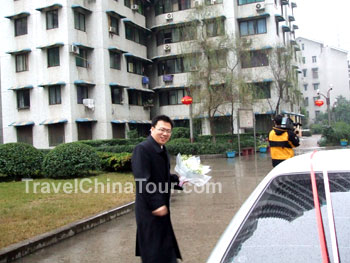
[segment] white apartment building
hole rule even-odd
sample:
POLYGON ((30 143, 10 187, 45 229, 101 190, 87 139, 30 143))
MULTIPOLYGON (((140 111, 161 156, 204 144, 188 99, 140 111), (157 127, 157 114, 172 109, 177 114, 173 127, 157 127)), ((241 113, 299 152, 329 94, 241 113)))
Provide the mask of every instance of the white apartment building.
MULTIPOLYGON (((1 92, 3 115, 3 134, 4 142, 26 141, 38 148, 52 147, 60 143, 86 139, 125 138, 129 129, 137 129, 140 134, 148 134, 152 115, 161 113, 169 115, 177 125, 188 125, 189 107, 181 104, 181 99, 186 93, 187 78, 192 68, 185 65, 181 43, 194 40, 195 34, 179 34, 179 29, 187 26, 197 5, 203 4, 215 11, 215 17, 206 16, 207 34, 216 39, 229 32, 240 38, 252 39, 252 46, 249 51, 253 59, 241 68, 243 74, 248 71, 251 77, 249 81, 266 90, 266 96, 273 100, 276 93, 272 87, 273 79, 268 68, 268 57, 261 50, 268 50, 278 44, 291 45, 297 49, 294 31, 297 27, 294 16, 295 3, 284 0, 233 0, 162 0, 154 2, 139 0, 58 0, 54 2, 46 0, 3 0, 0 12, 0 36, 1 92), (217 21, 223 22, 224 30, 217 25, 217 21)), ((263 98, 259 103, 253 106, 257 122, 269 120, 271 111, 263 98)), ((201 115, 200 124, 203 135, 209 133, 209 124, 205 114, 201 115)), ((218 125, 227 130, 227 113, 218 115, 218 125)), ((281 110, 287 113, 293 111, 293 106, 282 103, 281 110)), ((227 56, 219 59, 229 60, 227 56)))
POLYGON ((325 97, 330 97, 330 107, 334 107, 336 98, 341 95, 350 100, 349 77, 347 55, 347 51, 338 48, 327 46, 320 42, 301 37, 297 37, 297 42, 301 48, 301 66, 302 72, 300 84, 304 99, 304 105, 308 113, 310 123, 313 123, 320 112, 327 113, 327 100, 325 97), (321 107, 316 106, 314 102, 319 99, 323 99, 324 103, 321 107), (324 96, 316 94, 318 89, 324 96))

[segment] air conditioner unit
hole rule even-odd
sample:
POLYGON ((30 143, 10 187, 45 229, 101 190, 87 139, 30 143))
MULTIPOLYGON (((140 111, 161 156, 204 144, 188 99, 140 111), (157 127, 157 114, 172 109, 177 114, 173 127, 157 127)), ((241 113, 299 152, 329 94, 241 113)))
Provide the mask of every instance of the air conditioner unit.
POLYGON ((211 2, 211 5, 214 5, 216 2, 216 0, 211 0, 210 4, 211 2))
POLYGON ((167 15, 166 13, 166 20, 168 21, 173 20, 173 14, 172 13, 168 13, 167 15))
POLYGON ((86 98, 88 99, 83 99, 83 105, 87 108, 93 110, 94 110, 95 106, 94 105, 94 99, 92 99, 86 98))
POLYGON ((117 28, 115 27, 111 27, 113 26, 109 27, 109 32, 111 33, 115 33, 116 35, 117 31, 117 28))
POLYGON ((136 11, 140 8, 139 7, 137 4, 133 4, 132 6, 131 4, 131 10, 136 11))
POLYGON ((256 5, 256 9, 259 13, 259 11, 264 11, 265 9, 265 4, 263 3, 259 3, 257 4, 256 5))
POLYGON ((170 51, 171 50, 171 46, 169 44, 165 44, 164 47, 164 51, 170 51))
POLYGON ((75 45, 71 45, 71 53, 78 54, 79 54, 79 47, 75 45))

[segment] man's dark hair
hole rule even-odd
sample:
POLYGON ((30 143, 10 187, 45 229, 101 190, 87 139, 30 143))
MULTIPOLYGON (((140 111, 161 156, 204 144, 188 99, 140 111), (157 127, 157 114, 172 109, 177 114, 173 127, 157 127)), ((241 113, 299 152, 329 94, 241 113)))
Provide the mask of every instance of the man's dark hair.
POLYGON ((283 117, 283 116, 279 114, 280 115, 276 115, 274 118, 274 122, 275 120, 276 125, 281 125, 283 117))
POLYGON ((171 124, 171 128, 173 128, 174 124, 173 122, 168 116, 164 115, 159 115, 155 116, 152 120, 152 122, 151 126, 154 127, 157 125, 158 121, 163 121, 171 124))

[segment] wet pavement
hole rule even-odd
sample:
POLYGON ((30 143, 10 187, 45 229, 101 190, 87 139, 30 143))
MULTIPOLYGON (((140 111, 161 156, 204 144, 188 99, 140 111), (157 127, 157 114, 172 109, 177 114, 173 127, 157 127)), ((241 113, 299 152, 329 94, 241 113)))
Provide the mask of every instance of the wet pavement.
MULTIPOLYGON (((183 258, 183 262, 188 263, 205 262, 216 243, 237 210, 265 175, 272 169, 269 153, 257 153, 256 155, 244 156, 233 158, 208 159, 202 160, 203 164, 211 166, 212 170, 210 174, 212 176, 211 183, 217 183, 214 189, 196 188, 186 185, 186 191, 173 194, 171 208, 171 214, 173 225, 183 258)), ((134 256, 136 227, 134 213, 126 215, 75 236, 50 247, 43 249, 15 262, 30 263, 51 263, 55 262, 64 263, 97 262, 140 263, 139 259, 134 256)), ((317 145, 318 136, 302 138, 298 153, 313 150, 317 145)))

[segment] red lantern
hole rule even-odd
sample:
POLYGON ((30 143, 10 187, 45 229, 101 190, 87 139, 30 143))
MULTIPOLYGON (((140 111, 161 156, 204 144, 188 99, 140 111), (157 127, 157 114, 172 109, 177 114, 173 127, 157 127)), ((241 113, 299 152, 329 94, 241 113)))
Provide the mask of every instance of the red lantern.
POLYGON ((317 100, 315 100, 315 104, 316 106, 321 107, 324 103, 324 101, 319 99, 317 100))
POLYGON ((192 97, 188 96, 184 96, 181 101, 183 105, 184 104, 187 105, 192 104, 193 100, 192 97))

